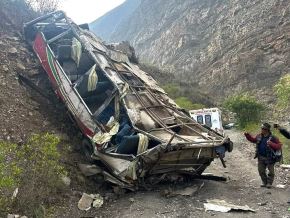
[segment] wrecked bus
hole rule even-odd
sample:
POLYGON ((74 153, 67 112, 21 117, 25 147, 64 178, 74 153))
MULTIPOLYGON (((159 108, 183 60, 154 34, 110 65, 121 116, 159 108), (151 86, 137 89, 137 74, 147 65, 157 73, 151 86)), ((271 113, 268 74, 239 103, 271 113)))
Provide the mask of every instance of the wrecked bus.
POLYGON ((215 158, 223 160, 226 151, 232 151, 232 143, 229 138, 225 137, 210 129, 204 127, 191 118, 189 114, 175 104, 158 85, 152 77, 140 69, 132 60, 132 55, 127 55, 119 49, 118 44, 106 45, 96 36, 90 32, 87 25, 78 26, 61 11, 57 11, 36 19, 24 25, 24 32, 26 40, 32 47, 48 76, 53 89, 58 97, 63 101, 82 133, 84 138, 82 145, 85 155, 89 160, 98 162, 102 166, 101 171, 104 180, 129 189, 136 189, 140 186, 160 181, 168 175, 177 174, 183 174, 200 175, 215 158))

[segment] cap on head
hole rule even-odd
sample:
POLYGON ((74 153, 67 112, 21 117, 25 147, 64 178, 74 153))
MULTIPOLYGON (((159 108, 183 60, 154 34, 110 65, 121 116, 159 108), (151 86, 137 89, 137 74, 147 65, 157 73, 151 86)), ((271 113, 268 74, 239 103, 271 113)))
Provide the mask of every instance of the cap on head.
POLYGON ((268 123, 263 123, 261 126, 262 129, 265 129, 270 131, 271 127, 272 126, 268 123))

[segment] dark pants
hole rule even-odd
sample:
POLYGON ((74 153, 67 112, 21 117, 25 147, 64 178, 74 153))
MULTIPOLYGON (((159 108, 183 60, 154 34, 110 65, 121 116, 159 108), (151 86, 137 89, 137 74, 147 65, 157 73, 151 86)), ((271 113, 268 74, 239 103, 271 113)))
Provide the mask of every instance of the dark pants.
POLYGON ((120 131, 118 132, 116 136, 115 141, 118 146, 117 151, 117 153, 126 154, 136 154, 137 152, 139 140, 139 136, 137 135, 132 135, 132 128, 127 124, 123 124, 121 127, 120 131))
POLYGON ((275 173, 274 172, 274 167, 275 163, 271 162, 268 158, 261 156, 259 156, 258 159, 258 171, 262 181, 265 185, 267 184, 272 185, 272 184, 274 180, 275 173), (268 169, 268 173, 267 175, 267 171, 266 173, 267 169, 268 169))

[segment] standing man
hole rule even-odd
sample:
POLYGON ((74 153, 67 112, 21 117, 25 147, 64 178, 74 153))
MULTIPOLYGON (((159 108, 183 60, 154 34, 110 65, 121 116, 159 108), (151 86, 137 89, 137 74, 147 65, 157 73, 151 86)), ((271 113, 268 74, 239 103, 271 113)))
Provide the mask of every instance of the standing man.
MULTIPOLYGON (((274 124, 273 127, 279 130, 279 131, 282 135, 288 139, 290 139, 290 132, 289 132, 284 128, 283 128, 279 125, 278 124, 274 124)), ((287 202, 289 205, 290 201, 290 200, 288 200, 287 202)))
POLYGON ((254 137, 248 133, 246 131, 244 134, 248 141, 253 142, 251 143, 256 143, 257 146, 256 157, 258 157, 258 171, 262 181, 262 183, 261 187, 264 187, 271 188, 273 183, 275 174, 274 171, 275 160, 272 159, 272 150, 277 150, 281 149, 282 145, 278 138, 272 135, 271 130, 271 125, 267 123, 263 123, 261 127, 261 133, 254 137), (267 169, 267 167, 269 172, 267 176, 266 169, 267 169))

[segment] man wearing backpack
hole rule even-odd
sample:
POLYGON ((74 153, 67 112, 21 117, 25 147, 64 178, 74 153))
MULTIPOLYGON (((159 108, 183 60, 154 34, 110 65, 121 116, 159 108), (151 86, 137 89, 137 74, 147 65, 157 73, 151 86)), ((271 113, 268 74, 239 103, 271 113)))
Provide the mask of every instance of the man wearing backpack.
POLYGON ((274 171, 274 166, 276 161, 277 161, 273 155, 275 152, 281 149, 282 145, 278 138, 277 137, 272 135, 271 130, 271 125, 267 123, 263 123, 261 127, 261 133, 254 137, 248 133, 246 131, 244 134, 248 141, 253 142, 251 143, 256 143, 257 147, 256 156, 258 159, 258 171, 262 181, 262 183, 261 187, 264 187, 271 188, 273 183, 275 174, 274 171), (267 169, 267 167, 269 172, 267 176, 266 169, 267 169))

